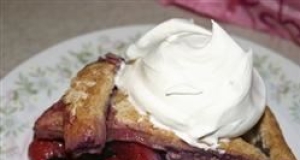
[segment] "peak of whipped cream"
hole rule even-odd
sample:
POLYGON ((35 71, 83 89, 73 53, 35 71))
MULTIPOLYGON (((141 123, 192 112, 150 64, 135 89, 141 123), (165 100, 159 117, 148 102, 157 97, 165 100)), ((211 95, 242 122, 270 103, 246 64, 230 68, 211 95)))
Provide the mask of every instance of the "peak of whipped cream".
POLYGON ((252 67, 252 51, 245 52, 217 23, 212 20, 212 32, 194 24, 192 21, 183 19, 171 19, 155 27, 149 31, 133 44, 131 44, 125 54, 126 60, 134 60, 134 62, 126 64, 120 72, 119 77, 116 79, 116 83, 119 88, 129 95, 129 99, 135 106, 140 113, 148 113, 152 122, 158 127, 173 131, 175 134, 191 145, 202 148, 215 148, 220 139, 240 136, 254 126, 260 118, 264 112, 266 95, 264 83, 257 71, 252 67))

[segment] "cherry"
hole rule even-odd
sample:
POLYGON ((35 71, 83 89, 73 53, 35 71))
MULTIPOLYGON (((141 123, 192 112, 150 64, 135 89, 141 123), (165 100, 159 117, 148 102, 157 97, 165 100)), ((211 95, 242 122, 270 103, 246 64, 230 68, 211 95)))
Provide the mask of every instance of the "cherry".
POLYGON ((109 152, 113 155, 109 157, 104 160, 161 160, 160 155, 154 151, 154 150, 140 144, 131 142, 114 142, 110 144, 109 143, 106 149, 106 152, 109 152))
POLYGON ((31 160, 48 160, 54 157, 59 157, 57 158, 64 157, 64 147, 62 143, 61 142, 51 141, 35 140, 30 144, 29 149, 29 156, 31 160))

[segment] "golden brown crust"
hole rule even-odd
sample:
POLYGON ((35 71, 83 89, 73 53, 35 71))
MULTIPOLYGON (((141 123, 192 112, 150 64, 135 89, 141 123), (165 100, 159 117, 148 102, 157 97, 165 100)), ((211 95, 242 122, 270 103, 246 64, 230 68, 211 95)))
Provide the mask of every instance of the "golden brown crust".
POLYGON ((113 118, 112 122, 116 122, 112 124, 107 124, 112 126, 109 127, 118 129, 121 126, 114 126, 114 124, 121 124, 117 122, 121 122, 124 126, 125 124, 126 128, 131 129, 137 131, 141 133, 145 133, 148 135, 146 136, 150 138, 148 140, 150 144, 152 140, 156 143, 158 142, 161 144, 167 144, 171 148, 194 150, 194 149, 184 142, 172 132, 162 129, 155 127, 149 120, 148 116, 146 115, 140 115, 136 110, 132 104, 128 101, 128 97, 123 93, 119 90, 114 97, 112 99, 112 107, 115 113, 114 114, 111 118, 113 118))
POLYGON ((110 98, 114 85, 115 68, 116 66, 110 63, 103 61, 90 64, 83 68, 72 81, 70 89, 68 90, 63 98, 63 101, 66 105, 64 121, 64 134, 65 146, 67 151, 73 151, 78 149, 89 148, 101 149, 106 141, 106 127, 105 123, 106 115, 105 117, 107 105, 109 102, 110 98))
MULTIPOLYGON (((252 159, 263 160, 295 160, 295 158, 284 140, 283 136, 275 118, 267 106, 265 113, 258 125, 259 129, 259 133, 264 144, 270 151, 270 156, 258 147, 251 143, 247 142, 241 138, 236 138, 231 140, 227 143, 221 143, 221 148, 225 150, 228 153, 236 155, 241 155, 248 158, 252 159)), ((133 105, 129 102, 128 98, 125 94, 118 90, 118 93, 113 97, 112 101, 113 107, 116 113, 114 114, 115 121, 119 121, 126 125, 129 128, 137 131, 146 133, 157 139, 159 139, 162 144, 169 144, 169 147, 174 148, 186 150, 195 150, 184 142, 171 131, 167 131, 163 129, 155 127, 149 120, 148 115, 140 115, 135 109, 133 105)))
POLYGON ((232 139, 230 142, 226 143, 221 143, 221 148, 223 148, 226 152, 227 153, 237 155, 242 155, 247 158, 253 160, 269 160, 269 158, 258 148, 253 145, 248 143, 241 138, 234 138, 236 139, 232 139))
MULTIPOLYGON (((129 101, 126 95, 119 90, 118 93, 113 97, 112 102, 112 106, 116 112, 114 116, 115 121, 120 121, 124 124, 129 128, 137 131, 146 133, 151 135, 151 137, 155 137, 155 142, 160 141, 164 146, 168 144, 170 148, 174 148, 180 150, 185 150, 194 151, 198 150, 192 147, 191 147, 183 141, 172 132, 159 128, 155 127, 149 120, 148 116, 139 114, 134 107, 129 101)), ((268 160, 268 158, 257 148, 251 144, 250 144, 239 138, 233 140, 228 143, 222 143, 220 147, 230 154, 239 155, 250 159, 257 160, 268 160)))
POLYGON ((286 143, 283 136, 279 126, 275 118, 275 117, 269 108, 267 107, 263 116, 260 122, 259 123, 258 132, 261 138, 263 145, 263 147, 268 149, 269 150, 270 158, 272 160, 296 160, 290 149, 286 143))
MULTIPOLYGON (((63 99, 67 106, 65 117, 61 113, 54 110, 45 112, 41 118, 36 122, 35 131, 42 133, 46 126, 51 126, 50 131, 54 130, 57 136, 63 133, 67 149, 72 150, 79 148, 94 146, 104 143, 106 139, 105 134, 106 130, 105 123, 105 118, 106 107, 114 84, 113 81, 115 74, 115 66, 109 63, 103 61, 88 65, 76 75, 78 76, 72 80, 71 88, 68 90, 63 99), (61 127, 62 119, 64 119, 64 127, 61 127), (58 116, 53 119, 52 116, 58 116)), ((129 129, 145 137, 138 142, 151 144, 155 144, 158 146, 151 146, 157 148, 164 147, 163 149, 173 148, 173 149, 193 151, 197 150, 184 142, 172 132, 155 127, 149 120, 148 115, 140 115, 129 101, 127 96, 119 90, 112 98, 112 110, 113 114, 109 114, 108 128, 118 130, 129 129)), ((255 128, 251 130, 254 134, 253 139, 257 139, 263 143, 262 147, 256 145, 257 140, 251 141, 240 138, 233 139, 227 143, 221 143, 221 147, 229 154, 240 155, 249 159, 256 160, 295 160, 295 158, 285 141, 274 116, 268 107, 267 108, 264 115, 255 128)))

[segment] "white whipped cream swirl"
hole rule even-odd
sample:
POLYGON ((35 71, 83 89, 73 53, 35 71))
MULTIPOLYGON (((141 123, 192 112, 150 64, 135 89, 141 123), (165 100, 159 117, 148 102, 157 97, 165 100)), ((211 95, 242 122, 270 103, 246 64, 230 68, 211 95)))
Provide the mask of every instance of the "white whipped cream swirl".
POLYGON ((221 138, 228 138, 240 136, 256 124, 264 111, 266 94, 263 80, 252 66, 252 51, 245 52, 217 23, 213 22, 212 32, 198 26, 191 21, 182 19, 171 19, 159 25, 148 32, 128 48, 125 56, 127 60, 135 60, 134 63, 129 63, 125 65, 116 82, 117 86, 128 93, 130 100, 137 108, 140 112, 149 114, 151 121, 156 125, 172 131, 178 136, 191 145, 202 148, 215 148, 221 138))

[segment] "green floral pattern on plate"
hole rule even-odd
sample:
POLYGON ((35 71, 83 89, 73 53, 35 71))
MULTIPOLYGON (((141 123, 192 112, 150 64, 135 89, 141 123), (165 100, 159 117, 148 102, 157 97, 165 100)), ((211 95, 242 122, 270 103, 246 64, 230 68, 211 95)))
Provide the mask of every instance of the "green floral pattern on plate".
POLYGON ((0 136, 1 140, 0 144, 0 160, 5 159, 4 154, 9 155, 14 154, 18 147, 9 145, 4 142, 7 137, 17 137, 32 126, 28 125, 28 121, 15 121, 18 116, 18 113, 23 112, 27 109, 36 109, 40 106, 35 106, 35 101, 40 97, 51 97, 53 92, 55 92, 63 85, 67 84, 71 78, 79 69, 89 62, 97 60, 101 56, 108 52, 121 53, 126 47, 128 43, 134 40, 135 36, 127 41, 114 41, 106 36, 99 37, 99 44, 103 45, 94 46, 89 43, 82 44, 82 49, 78 51, 70 51, 65 55, 61 56, 59 62, 53 66, 43 67, 36 66, 35 68, 31 68, 28 72, 20 72, 15 82, 15 88, 8 90, 4 95, 0 97, 1 102, 0 105, 0 115, 1 119, 0 128, 0 136))
MULTIPOLYGON (((92 43, 86 42, 83 44, 80 50, 71 50, 67 53, 60 56, 58 62, 54 65, 43 67, 37 66, 33 67, 28 70, 19 73, 18 77, 14 81, 14 87, 7 90, 0 96, 0 116, 1 120, 0 125, 0 160, 6 159, 12 155, 20 153, 20 146, 16 143, 11 142, 23 136, 24 132, 27 130, 31 130, 35 117, 24 118, 21 113, 26 112, 30 113, 32 109, 42 112, 41 106, 36 106, 37 101, 43 101, 43 99, 53 99, 53 93, 58 92, 62 93, 67 86, 70 79, 78 70, 86 64, 97 59, 99 56, 111 51, 111 52, 120 54, 123 53, 129 43, 135 40, 140 34, 136 33, 126 40, 120 40, 106 36, 102 36, 98 38, 98 46, 92 43), (20 117, 18 121, 16 117, 20 117)), ((300 96, 299 92, 300 88, 300 83, 290 80, 285 74, 281 67, 281 65, 271 60, 270 56, 255 54, 254 61, 254 65, 259 71, 266 82, 270 94, 278 103, 289 104, 288 109, 293 118, 294 122, 300 124, 300 96)))
POLYGON ((285 104, 289 104, 291 105, 287 106, 291 115, 292 115, 293 120, 300 125, 300 82, 294 81, 287 77, 282 69, 282 66, 278 63, 273 61, 266 55, 261 56, 255 55, 254 58, 254 65, 258 70, 262 76, 265 81, 270 95, 273 99, 279 103, 285 105, 285 104))

